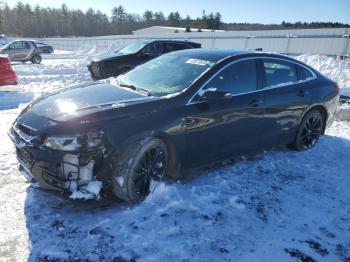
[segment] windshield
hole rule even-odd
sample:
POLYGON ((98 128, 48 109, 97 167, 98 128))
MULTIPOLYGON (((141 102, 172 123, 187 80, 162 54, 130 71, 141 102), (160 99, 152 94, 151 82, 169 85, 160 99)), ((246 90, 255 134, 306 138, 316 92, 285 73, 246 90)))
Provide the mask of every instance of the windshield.
POLYGON ((144 64, 139 66, 118 78, 119 84, 123 85, 127 85, 146 90, 152 95, 159 96, 180 92, 185 89, 204 72, 214 65, 214 62, 195 58, 174 53, 170 53, 159 57, 144 64))
POLYGON ((148 44, 148 42, 137 42, 133 43, 119 50, 118 53, 125 54, 130 54, 138 52, 140 50, 148 44))

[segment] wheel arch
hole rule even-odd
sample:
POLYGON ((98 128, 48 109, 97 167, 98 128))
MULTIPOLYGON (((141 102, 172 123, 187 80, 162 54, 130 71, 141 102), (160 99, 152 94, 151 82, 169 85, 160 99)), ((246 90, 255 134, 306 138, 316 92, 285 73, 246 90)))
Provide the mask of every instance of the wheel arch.
POLYGON ((132 136, 126 140, 120 145, 116 151, 118 155, 122 153, 130 146, 136 143, 140 143, 148 139, 157 138, 161 140, 166 146, 168 151, 169 159, 169 163, 168 170, 166 176, 173 179, 177 179, 181 178, 180 171, 180 163, 178 155, 178 151, 174 142, 170 135, 163 131, 150 130, 152 131, 146 131, 136 135, 132 136))
POLYGON ((326 108, 323 104, 314 104, 311 106, 306 110, 304 112, 301 118, 300 117, 299 125, 303 119, 307 113, 308 113, 313 110, 315 110, 319 111, 322 115, 324 122, 322 133, 323 134, 325 133, 326 125, 328 117, 328 112, 326 108))

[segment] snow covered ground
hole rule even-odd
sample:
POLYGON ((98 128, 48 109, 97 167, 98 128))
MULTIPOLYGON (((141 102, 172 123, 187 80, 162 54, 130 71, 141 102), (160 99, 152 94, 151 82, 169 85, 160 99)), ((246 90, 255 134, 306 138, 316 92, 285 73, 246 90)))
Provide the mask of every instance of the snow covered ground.
MULTIPOLYGON (((0 261, 195 261, 350 261, 350 123, 339 117, 313 150, 299 153, 280 148, 249 158, 199 171, 188 179, 179 183, 169 182, 160 184, 146 201, 138 205, 128 205, 107 200, 82 202, 69 200, 61 196, 30 187, 17 170, 13 147, 6 133, 23 104, 43 92, 73 84, 91 81, 86 65, 88 55, 69 52, 60 52, 43 58, 43 65, 21 64, 13 65, 19 77, 19 84, 16 88, 25 92, 0 93, 0 261)), ((349 62, 339 62, 330 58, 304 55, 297 58, 310 64, 341 84, 343 94, 350 94, 349 62)), ((350 105, 344 105, 340 108, 343 116, 350 114, 350 105)))

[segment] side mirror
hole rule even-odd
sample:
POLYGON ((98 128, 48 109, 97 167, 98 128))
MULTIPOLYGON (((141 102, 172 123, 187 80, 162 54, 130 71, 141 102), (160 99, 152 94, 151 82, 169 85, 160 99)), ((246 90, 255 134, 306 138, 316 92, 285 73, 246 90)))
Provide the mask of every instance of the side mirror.
POLYGON ((145 57, 146 58, 151 57, 151 53, 149 52, 141 52, 140 55, 141 57, 145 57))
POLYGON ((202 96, 204 99, 209 101, 212 100, 217 100, 228 99, 232 98, 232 94, 227 92, 218 90, 215 88, 210 88, 206 90, 202 96))

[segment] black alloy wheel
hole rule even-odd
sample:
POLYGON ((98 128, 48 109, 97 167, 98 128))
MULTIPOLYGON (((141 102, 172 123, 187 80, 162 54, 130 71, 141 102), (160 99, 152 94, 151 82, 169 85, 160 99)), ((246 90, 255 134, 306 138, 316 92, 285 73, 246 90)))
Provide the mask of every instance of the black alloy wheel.
POLYGON ((296 150, 301 151, 307 150, 313 148, 316 144, 319 138, 323 133, 324 125, 324 120, 322 114, 317 110, 313 110, 306 114, 300 125, 294 142, 292 145, 296 150))
POLYGON ((169 157, 167 147, 161 139, 157 138, 146 138, 131 145, 122 153, 117 162, 114 176, 112 180, 112 187, 114 195, 119 198, 128 202, 137 203, 143 201, 150 193, 154 191, 159 182, 166 176, 168 167, 168 161, 169 157))
POLYGON ((146 151, 141 159, 134 169, 135 174, 133 184, 133 192, 143 198, 145 198, 150 192, 151 180, 160 180, 164 177, 166 161, 165 160, 165 152, 159 147, 154 147, 156 148, 151 148, 147 151, 146 151))

